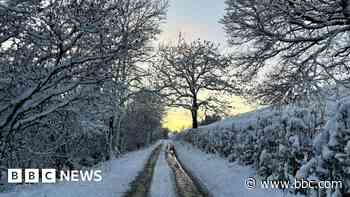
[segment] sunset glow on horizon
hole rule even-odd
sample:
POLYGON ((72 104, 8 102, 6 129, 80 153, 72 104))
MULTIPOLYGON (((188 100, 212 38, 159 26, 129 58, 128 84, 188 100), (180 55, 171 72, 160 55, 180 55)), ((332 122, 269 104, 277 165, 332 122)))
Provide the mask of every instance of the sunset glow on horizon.
MULTIPOLYGON (((223 0, 214 1, 210 0, 201 0, 200 4, 198 1, 176 0, 170 0, 170 6, 168 10, 167 22, 162 27, 162 32, 159 37, 160 43, 175 43, 180 32, 186 40, 192 41, 198 39, 209 40, 221 45, 222 50, 229 49, 226 39, 226 36, 223 27, 219 22, 224 14, 225 5, 223 0), (193 10, 197 10, 194 13, 193 10)), ((170 108, 165 115, 163 122, 163 127, 168 128, 173 131, 180 131, 186 128, 190 128, 192 124, 190 111, 180 108, 170 108)), ((251 111, 257 108, 252 104, 248 104, 245 100, 237 96, 232 96, 232 100, 231 102, 234 109, 230 110, 230 115, 235 115, 251 111)), ((203 119, 203 112, 199 112, 199 120, 203 119)), ((231 100, 230 96, 225 98, 227 99, 231 100)))
MULTIPOLYGON (((183 130, 183 129, 190 128, 192 123, 190 111, 188 110, 183 109, 179 108, 172 108, 167 111, 167 112, 164 118, 163 123, 163 127, 166 128, 170 129, 171 131, 175 131, 179 132, 183 130)), ((233 96, 231 102, 233 107, 234 108, 229 111, 229 116, 234 116, 243 113, 249 112, 254 110, 258 107, 257 106, 256 104, 251 104, 247 102, 242 98, 237 96, 233 96)), ((203 112, 199 112, 199 119, 203 119, 203 112)))

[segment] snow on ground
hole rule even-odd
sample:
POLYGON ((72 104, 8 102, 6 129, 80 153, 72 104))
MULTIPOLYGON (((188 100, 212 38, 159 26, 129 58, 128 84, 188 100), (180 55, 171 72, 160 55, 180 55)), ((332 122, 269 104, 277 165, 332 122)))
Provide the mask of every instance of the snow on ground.
POLYGON ((174 180, 173 182, 172 172, 167 162, 165 157, 165 153, 166 147, 169 141, 164 140, 163 143, 162 151, 160 153, 158 160, 156 164, 154 173, 151 186, 151 197, 176 197, 176 193, 175 192, 176 190, 174 180))
POLYGON ((289 197, 294 195, 284 193, 279 190, 266 190, 258 187, 256 190, 248 190, 245 184, 245 180, 250 177, 254 177, 256 173, 250 167, 244 167, 234 163, 229 163, 228 161, 213 154, 207 154, 187 143, 181 142, 175 142, 178 157, 186 169, 188 169, 210 192, 214 197, 259 197, 263 196, 276 197, 289 197))
POLYGON ((14 191, 7 193, 0 193, 0 197, 71 197, 119 197, 129 189, 129 185, 143 168, 152 151, 157 146, 154 145, 149 148, 127 154, 117 159, 104 163, 94 169, 103 170, 102 176, 103 180, 100 182, 79 183, 75 182, 68 182, 57 184, 34 185, 22 186, 19 187, 14 191))

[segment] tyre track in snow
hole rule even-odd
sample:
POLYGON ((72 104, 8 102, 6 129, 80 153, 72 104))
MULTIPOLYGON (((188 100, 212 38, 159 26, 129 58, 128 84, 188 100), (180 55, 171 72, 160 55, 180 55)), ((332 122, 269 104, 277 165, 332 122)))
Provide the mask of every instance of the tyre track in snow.
POLYGON ((156 165, 155 168, 150 191, 150 196, 153 197, 179 197, 176 193, 176 189, 175 178, 173 173, 166 159, 166 150, 168 143, 169 145, 169 140, 162 140, 163 146, 156 165))
POLYGON ((171 150, 166 152, 166 158, 170 167, 172 170, 175 176, 176 187, 177 189, 177 193, 179 197, 211 197, 211 196, 207 190, 197 181, 195 177, 194 177, 187 171, 182 166, 181 162, 177 159, 175 147, 174 149, 174 145, 171 150))
MULTIPOLYGON (((168 191, 175 193, 177 197, 212 197, 207 191, 198 181, 198 180, 189 173, 182 166, 181 162, 177 158, 175 148, 171 151, 164 151, 165 148, 161 147, 167 145, 162 144, 154 149, 143 170, 130 185, 129 191, 125 193, 124 197, 152 197, 151 192, 151 187, 152 181, 154 174, 157 161, 158 162, 160 154, 165 154, 166 161, 170 168, 172 172, 173 176, 173 181, 175 184, 176 191, 168 191)), ((160 186, 156 185, 155 188, 160 186)))
POLYGON ((156 163, 159 157, 162 147, 162 145, 158 145, 153 151, 144 168, 136 178, 130 185, 130 189, 129 190, 124 196, 125 197, 149 197, 150 195, 150 189, 156 163))

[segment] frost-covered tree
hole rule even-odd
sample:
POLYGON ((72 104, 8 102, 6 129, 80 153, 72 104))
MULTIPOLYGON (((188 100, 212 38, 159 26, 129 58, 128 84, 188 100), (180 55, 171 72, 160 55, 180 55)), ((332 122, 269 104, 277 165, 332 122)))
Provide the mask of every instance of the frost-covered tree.
POLYGON ((233 87, 235 84, 231 74, 232 72, 232 66, 230 58, 220 53, 218 46, 209 41, 196 40, 190 43, 186 42, 180 35, 178 41, 175 46, 161 46, 159 50, 159 60, 152 68, 157 80, 156 84, 162 94, 166 99, 168 106, 181 107, 191 111, 192 119, 192 128, 198 128, 198 109, 219 110, 218 106, 223 106, 224 102, 217 95, 213 96, 214 92, 221 93, 225 92, 231 93, 238 92, 238 88, 233 87), (209 97, 202 99, 198 96, 205 91, 209 92, 209 97))
MULTIPOLYGON (((106 151, 112 153, 115 128, 112 121, 115 113, 119 113, 118 105, 120 104, 118 94, 140 84, 143 73, 136 65, 144 60, 150 51, 149 44, 159 32, 159 24, 164 18, 167 2, 159 0, 117 0, 113 1, 105 0, 98 1, 92 0, 56 0, 48 1, 44 0, 26 1, 18 0, 14 1, 0 1, 0 107, 0 166, 27 167, 35 167, 40 164, 40 158, 45 157, 41 164, 45 165, 51 162, 66 161, 78 155, 97 155, 96 160, 107 159, 106 151), (25 160, 25 155, 31 155, 29 160, 25 160), (91 139, 102 139, 98 142, 91 139)), ((128 100, 130 96, 123 96, 123 100, 128 100)))
MULTIPOLYGON (((272 97, 273 101, 279 100, 284 101, 289 95, 292 100, 300 96, 304 97, 316 92, 322 86, 337 83, 348 87, 349 79, 349 31, 350 3, 346 0, 335 0, 331 1, 317 0, 307 0, 303 1, 287 0, 276 1, 272 0, 228 0, 225 17, 220 21, 224 25, 231 44, 242 49, 237 55, 237 61, 246 80, 255 79, 261 71, 266 72, 277 69, 278 73, 273 74, 263 87, 262 91, 258 91, 267 101, 272 97)), ((260 88, 261 84, 256 87, 260 88)))
POLYGON ((306 103, 310 101, 318 99, 321 95, 324 96, 327 91, 322 89, 324 88, 319 86, 318 81, 313 81, 316 80, 312 77, 303 75, 306 73, 300 71, 298 68, 292 65, 285 65, 287 66, 282 66, 273 71, 267 73, 264 79, 259 81, 257 80, 252 81, 250 87, 246 89, 247 96, 251 99, 257 100, 262 104, 269 105, 294 104, 301 104, 306 103))
MULTIPOLYGON (((160 33, 160 24, 165 19, 166 11, 168 4, 167 0, 154 0, 150 1, 146 0, 139 0, 135 1, 131 0, 118 0, 116 4, 113 14, 118 17, 112 19, 115 26, 113 28, 115 32, 119 35, 120 52, 119 56, 111 67, 112 76, 110 82, 113 87, 115 103, 115 110, 112 116, 112 122, 111 149, 118 151, 123 151, 121 144, 126 140, 121 137, 128 131, 123 130, 122 123, 127 118, 128 102, 131 98, 133 94, 143 88, 143 78, 147 75, 146 72, 142 66, 149 60, 150 52, 152 52, 151 41, 156 39, 156 35, 160 33)), ((111 40, 106 42, 114 42, 113 37, 111 40)))
POLYGON ((129 132, 124 133, 125 137, 126 145, 127 150, 133 150, 149 144, 161 138, 162 138, 161 131, 162 133, 162 121, 164 110, 164 105, 158 95, 154 93, 149 90, 144 89, 134 94, 131 98, 132 99, 128 107, 127 115, 123 123, 123 128, 129 132))

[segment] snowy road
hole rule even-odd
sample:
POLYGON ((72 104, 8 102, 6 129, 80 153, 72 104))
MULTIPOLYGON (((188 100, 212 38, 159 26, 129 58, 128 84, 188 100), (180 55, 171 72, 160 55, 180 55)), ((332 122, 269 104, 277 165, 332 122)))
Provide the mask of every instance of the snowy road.
POLYGON ((206 197, 206 195, 203 195, 197 185, 190 177, 187 173, 181 166, 177 159, 175 154, 171 154, 168 149, 168 145, 173 142, 164 140, 160 142, 163 144, 159 152, 157 149, 156 149, 149 159, 143 171, 131 185, 131 187, 127 193, 126 193, 125 197, 193 197, 206 197), (148 180, 151 180, 151 185, 149 186, 148 180), (157 158, 155 163, 155 158, 157 158))
POLYGON ((150 193, 151 193, 151 197, 176 197, 176 187, 173 180, 173 175, 169 166, 166 159, 166 146, 168 142, 164 141, 161 153, 160 152, 159 158, 155 167, 155 169, 153 177, 152 182, 150 193))
POLYGON ((247 189, 244 185, 244 179, 255 175, 254 170, 234 164, 214 155, 210 155, 203 152, 184 142, 175 142, 176 154, 171 154, 167 148, 170 141, 164 140, 159 143, 146 149, 130 153, 120 158, 100 165, 104 170, 103 182, 85 184, 79 183, 66 183, 39 185, 19 186, 15 191, 0 194, 0 197, 107 197, 203 197, 211 196, 216 197, 248 197, 269 196, 273 197, 288 196, 292 196, 278 191, 271 191, 259 189, 253 191, 247 189))

